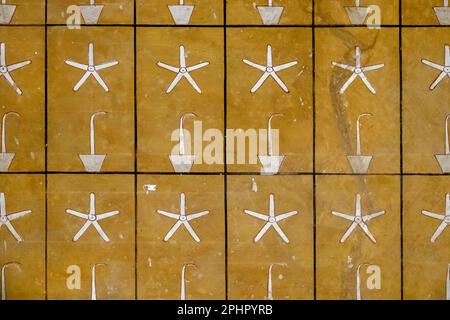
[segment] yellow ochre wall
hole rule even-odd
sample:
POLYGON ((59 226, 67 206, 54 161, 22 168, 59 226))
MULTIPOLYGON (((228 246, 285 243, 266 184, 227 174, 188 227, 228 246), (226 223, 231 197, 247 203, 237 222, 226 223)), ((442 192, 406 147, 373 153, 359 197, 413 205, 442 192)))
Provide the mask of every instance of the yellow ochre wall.
MULTIPOLYGON (((0 266, 16 261, 5 269, 6 299, 91 299, 92 266, 98 263, 96 281, 97 299, 180 299, 182 266, 192 264, 186 270, 186 298, 203 300, 242 299, 268 299, 268 272, 272 264, 273 299, 348 300, 357 299, 356 275, 360 267, 362 299, 446 299, 447 278, 450 262, 450 228, 445 228, 435 242, 429 240, 442 221, 422 215, 422 210, 450 216, 450 205, 446 208, 446 194, 450 192, 450 179, 436 161, 435 154, 445 154, 445 118, 450 112, 450 77, 446 76, 434 90, 429 89, 441 71, 421 63, 422 58, 444 65, 444 45, 450 45, 450 26, 440 25, 432 7, 442 6, 443 0, 361 0, 361 6, 371 6, 374 20, 379 13, 380 25, 352 25, 345 9, 355 5, 355 0, 273 0, 273 5, 285 8, 278 25, 264 26, 256 7, 267 5, 267 0, 185 0, 185 5, 195 5, 189 25, 175 25, 168 8, 179 0, 95 0, 96 5, 104 5, 98 24, 67 25, 77 5, 88 5, 90 0, 7 0, 17 7, 10 23, 0 25, 0 42, 6 44, 6 66, 30 59, 32 63, 9 73, 23 92, 21 96, 0 76, 0 115, 14 111, 21 117, 7 117, 6 151, 16 154, 8 170, 0 174, 0 192, 5 194, 7 215, 27 210, 32 212, 11 222, 23 241, 18 242, 0 220, 0 266), (198 116, 186 118, 185 128, 194 137, 195 121, 201 121, 202 130, 267 129, 269 116, 279 113, 271 125, 279 131, 279 153, 286 156, 277 175, 262 175, 260 162, 239 164, 228 161, 195 163, 190 173, 175 173, 169 158, 177 142, 170 139, 183 113, 192 112, 198 116), (264 73, 243 63, 243 58, 265 66, 268 44, 272 47, 274 66, 297 60, 298 64, 277 73, 290 91, 284 92, 271 76, 254 94, 249 91, 264 73), (179 67, 179 46, 184 45, 187 66, 209 61, 206 67, 190 72, 203 93, 197 93, 185 78, 168 94, 165 90, 177 75, 156 65, 160 62, 179 67), (77 92, 72 89, 85 72, 65 64, 65 59, 87 64, 89 42, 94 45, 95 65, 118 60, 115 66, 97 71, 110 90, 106 92, 91 75, 77 92), (377 94, 372 94, 358 77, 342 95, 338 92, 353 72, 333 66, 332 62, 355 65, 355 46, 361 49, 361 66, 384 64, 383 68, 365 73, 377 94), (111 241, 104 241, 92 224, 76 242, 73 238, 87 220, 65 213, 69 209, 89 214, 90 194, 94 193, 96 214, 116 211, 120 213, 98 222, 111 241), (354 216, 358 194, 363 215, 384 211, 383 215, 366 222, 377 243, 373 243, 358 226, 343 244, 339 241, 353 222, 331 214, 335 211, 354 216), (200 239, 196 242, 182 224, 167 242, 163 239, 177 221, 158 213, 158 209, 179 214, 181 192, 186 196, 186 215, 209 210, 208 214, 188 222, 200 239), (290 240, 287 244, 271 226, 257 243, 254 239, 266 222, 244 213, 246 209, 268 216, 270 195, 274 195, 276 215, 298 212, 277 224, 290 240), (86 172, 78 155, 89 154, 90 115, 99 111, 107 112, 95 118, 95 152, 107 156, 99 173, 86 172), (362 154, 373 156, 367 173, 354 173, 346 157, 356 154, 357 117, 365 112, 372 115, 361 119, 362 154), (380 286, 372 287, 374 275, 368 265, 378 267, 380 286)), ((223 137, 215 151, 218 160, 238 155, 223 137)))

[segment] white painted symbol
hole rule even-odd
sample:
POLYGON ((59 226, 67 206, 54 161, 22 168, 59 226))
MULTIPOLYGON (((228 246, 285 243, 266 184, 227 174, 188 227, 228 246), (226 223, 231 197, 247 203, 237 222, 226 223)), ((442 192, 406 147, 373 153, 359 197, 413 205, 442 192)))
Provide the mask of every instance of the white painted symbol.
POLYGON ((255 93, 262 85, 268 77, 272 77, 287 94, 290 91, 286 85, 281 79, 278 75, 277 72, 287 69, 298 64, 298 61, 294 61, 277 66, 273 66, 272 47, 271 45, 267 45, 267 56, 266 67, 253 62, 246 59, 243 60, 244 63, 263 72, 263 74, 251 90, 252 93, 255 93))
POLYGON ((435 157, 437 160, 440 166, 443 173, 450 173, 450 151, 449 136, 448 132, 449 128, 448 121, 450 117, 450 114, 448 114, 445 119, 445 154, 436 154, 435 157))
POLYGON ((355 56, 356 62, 355 66, 351 66, 346 64, 339 63, 332 61, 332 65, 343 69, 352 72, 352 74, 348 80, 344 84, 340 90, 340 94, 343 94, 358 76, 359 77, 372 94, 376 94, 376 91, 367 78, 365 72, 376 70, 384 67, 384 64, 379 64, 371 66, 363 67, 361 64, 361 49, 357 46, 355 50, 355 56))
POLYGON ((195 6, 193 5, 188 5, 184 4, 184 0, 179 0, 179 1, 178 5, 168 5, 169 10, 176 25, 188 25, 189 23, 195 6))
POLYGON ((174 67, 161 62, 156 63, 160 67, 175 73, 177 74, 173 81, 170 85, 166 91, 166 93, 170 93, 175 87, 183 77, 187 80, 196 91, 201 94, 202 92, 200 88, 191 76, 190 73, 191 72, 209 65, 209 62, 203 62, 193 66, 186 66, 185 46, 181 45, 179 49, 179 61, 180 67, 174 67))
POLYGON ((107 266, 107 264, 105 263, 97 263, 92 266, 91 291, 91 300, 97 300, 97 296, 96 281, 96 271, 98 266, 107 266))
POLYGON ((20 117, 19 113, 13 112, 8 112, 3 115, 2 119, 1 140, 0 166, 0 172, 7 172, 15 156, 15 153, 8 153, 6 147, 6 118, 10 115, 14 115, 20 117))
POLYGON ((271 264, 270 264, 268 272, 268 284, 267 291, 268 289, 267 298, 269 300, 273 300, 273 293, 272 274, 272 270, 274 266, 278 266, 287 267, 287 264, 285 263, 273 263, 271 264))
POLYGON ((280 215, 276 215, 275 210, 275 201, 274 194, 271 193, 269 196, 269 214, 267 215, 259 213, 249 210, 244 210, 245 213, 254 217, 261 220, 266 221, 266 223, 254 239, 254 242, 258 242, 268 230, 272 226, 278 234, 283 240, 284 242, 289 243, 289 240, 278 224, 279 222, 297 214, 297 211, 291 211, 280 215))
POLYGON ((181 283, 180 296, 180 300, 186 300, 186 270, 188 267, 192 267, 197 268, 196 264, 192 263, 187 263, 183 265, 181 276, 181 283))
POLYGON ((261 170, 261 174, 266 175, 273 175, 278 173, 282 163, 284 159, 284 155, 274 154, 273 149, 273 140, 272 127, 271 123, 273 118, 277 116, 282 116, 283 115, 278 113, 274 114, 269 117, 268 124, 268 155, 259 155, 258 158, 262 165, 261 170))
POLYGON ((15 91, 18 95, 22 95, 22 91, 16 84, 10 74, 10 72, 20 69, 26 66, 27 65, 31 64, 31 61, 29 60, 21 62, 11 65, 6 65, 6 44, 4 43, 0 43, 0 77, 4 77, 8 83, 15 91))
POLYGON ((2 0, 1 4, 0 5, 0 24, 9 24, 11 21, 16 9, 16 5, 8 4, 7 4, 6 0, 2 0))
POLYGON ((99 111, 101 112, 96 112, 91 115, 90 120, 90 154, 80 154, 79 156, 84 166, 84 167, 87 172, 100 172, 104 161, 106 157, 106 155, 95 154, 95 137, 94 120, 96 116, 101 115, 105 115, 107 112, 99 111))
POLYGON ((6 269, 10 266, 16 266, 20 271, 20 268, 21 264, 17 262, 8 262, 3 265, 1 269, 1 284, 2 282, 1 288, 2 286, 1 299, 2 301, 6 300, 6 269))
POLYGON ((356 136, 356 155, 348 156, 347 157, 348 160, 352 169, 353 173, 357 173, 362 174, 367 172, 373 156, 365 155, 361 155, 361 146, 360 125, 360 121, 363 116, 370 116, 373 114, 367 113, 363 113, 358 116, 356 124, 357 135, 356 136))
POLYGON ((360 4, 360 0, 355 0, 355 6, 349 6, 345 7, 348 17, 352 25, 363 25, 370 11, 370 8, 366 6, 361 6, 360 4))
POLYGON ((27 210, 7 215, 6 208, 6 204, 5 195, 2 191, 0 194, 0 230, 3 225, 7 227, 10 232, 18 242, 22 242, 23 240, 10 222, 20 218, 21 218, 31 213, 32 212, 31 210, 27 210))
POLYGON ((422 63, 423 63, 428 66, 438 70, 441 71, 441 72, 434 82, 430 85, 430 90, 434 90, 439 84, 439 83, 445 79, 445 77, 449 77, 450 79, 450 48, 449 44, 444 46, 445 56, 444 60, 444 65, 440 65, 438 64, 425 59, 422 59, 422 63))
POLYGON ((434 213, 424 210, 422 210, 422 214, 435 219, 440 220, 442 221, 431 238, 431 242, 435 242, 436 240, 447 226, 448 225, 450 224, 450 194, 447 193, 445 197, 446 204, 445 205, 445 214, 440 214, 434 213))
POLYGON ((282 15, 284 8, 285 7, 279 6, 273 6, 273 0, 268 0, 267 2, 267 6, 256 6, 257 9, 261 17, 261 19, 264 25, 275 25, 279 24, 280 19, 282 15))
POLYGON ((435 7, 433 8, 437 17, 438 20, 441 25, 450 25, 450 12, 449 1, 447 0, 443 0, 444 4, 443 6, 435 7))
POLYGON ((75 242, 83 235, 90 225, 93 225, 97 231, 104 241, 109 242, 110 240, 99 224, 98 221, 117 215, 120 211, 114 211, 101 214, 96 214, 95 203, 95 194, 90 192, 90 208, 88 214, 83 213, 69 209, 66 210, 67 213, 72 215, 87 220, 83 226, 74 237, 73 240, 75 242))
POLYGON ((361 280, 360 271, 361 267, 365 266, 369 266, 372 264, 368 263, 361 263, 363 264, 359 264, 357 268, 356 281, 356 296, 357 300, 362 300, 361 287, 361 280))
POLYGON ((99 65, 95 65, 94 60, 94 47, 93 43, 89 43, 88 48, 88 65, 82 64, 69 60, 65 60, 65 63, 75 68, 86 71, 84 75, 74 87, 73 90, 78 91, 88 78, 92 75, 96 80, 103 88, 107 92, 109 92, 109 89, 106 84, 101 77, 98 71, 117 65, 120 62, 116 61, 109 62, 99 65))
POLYGON ((372 214, 362 215, 361 204, 361 197, 358 193, 356 196, 355 215, 350 215, 334 211, 331 213, 336 216, 347 220, 352 221, 352 223, 340 240, 341 243, 344 243, 346 240, 356 228, 358 225, 374 244, 376 240, 370 231, 367 225, 367 222, 377 217, 385 214, 385 211, 376 212, 372 214))
POLYGON ((195 161, 195 155, 187 155, 185 149, 184 121, 186 117, 190 116, 197 117, 196 113, 189 112, 184 114, 180 117, 179 126, 179 154, 172 154, 168 156, 176 173, 185 173, 190 172, 195 161))
POLYGON ((164 241, 168 241, 178 229, 182 224, 196 242, 200 242, 200 239, 193 229, 189 223, 189 221, 199 218, 210 213, 208 210, 186 215, 186 205, 185 194, 183 191, 180 195, 180 210, 179 214, 177 213, 173 213, 161 210, 157 210, 157 214, 158 213, 172 219, 178 220, 168 232, 164 238, 164 241))
POLYGON ((104 7, 104 5, 98 5, 95 4, 95 0, 90 0, 90 4, 88 5, 80 5, 80 10, 84 20, 86 24, 97 24, 101 13, 104 7))
POLYGON ((448 264, 446 280, 446 300, 450 300, 450 264, 448 264))

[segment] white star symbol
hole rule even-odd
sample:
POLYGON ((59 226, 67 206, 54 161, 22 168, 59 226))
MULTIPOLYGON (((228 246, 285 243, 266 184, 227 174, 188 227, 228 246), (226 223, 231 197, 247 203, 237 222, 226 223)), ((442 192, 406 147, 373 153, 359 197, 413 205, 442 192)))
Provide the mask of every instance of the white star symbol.
POLYGON ((446 201, 445 214, 443 215, 434 213, 424 210, 422 210, 422 214, 432 218, 437 219, 442 221, 431 238, 431 242, 435 242, 436 240, 447 226, 450 225, 450 194, 446 194, 446 201))
POLYGON ((17 94, 22 95, 22 91, 21 90, 15 83, 9 72, 22 68, 27 65, 31 64, 31 61, 28 60, 11 65, 6 65, 6 47, 5 43, 1 43, 0 46, 0 77, 4 77, 10 86, 13 87, 17 94))
POLYGON ((255 93, 262 85, 269 76, 273 78, 286 93, 289 92, 288 88, 278 75, 277 72, 287 69, 293 66, 298 64, 298 62, 294 61, 284 64, 277 66, 273 66, 272 55, 272 49, 271 45, 267 45, 267 57, 266 66, 260 65, 245 59, 242 61, 246 64, 263 72, 263 74, 251 90, 252 93, 255 93))
POLYGON ((434 90, 447 75, 450 79, 450 47, 449 45, 445 45, 445 60, 444 65, 440 65, 438 64, 425 59, 422 59, 422 63, 426 64, 427 65, 440 71, 442 71, 441 72, 435 81, 431 84, 430 89, 430 90, 434 90))
POLYGON ((361 65, 361 50, 357 45, 356 49, 356 62, 355 66, 352 66, 335 62, 333 60, 332 65, 333 65, 352 72, 352 74, 348 80, 344 84, 340 90, 340 94, 343 94, 351 84, 357 77, 361 78, 361 79, 369 90, 374 94, 376 94, 376 90, 374 88, 370 83, 365 74, 365 72, 376 70, 384 67, 384 64, 380 64, 371 66, 363 67, 361 65))
POLYGON ((267 215, 259 213, 249 210, 244 210, 245 213, 254 217, 261 220, 266 221, 266 223, 254 239, 254 242, 258 242, 262 237, 266 233, 270 227, 273 227, 275 230, 283 240, 284 242, 289 243, 289 240, 278 224, 279 222, 299 213, 297 211, 293 211, 285 213, 280 215, 276 215, 275 210, 275 203, 274 194, 270 194, 269 199, 269 214, 267 215))
POLYGON ((0 230, 3 225, 7 225, 6 226, 10 232, 18 242, 22 242, 23 241, 21 237, 15 229, 11 223, 11 221, 13 221, 26 215, 32 212, 31 210, 28 210, 15 213, 7 215, 6 210, 6 204, 5 195, 2 191, 2 193, 0 193, 0 230))
POLYGON ((106 92, 109 92, 109 89, 99 74, 98 71, 117 65, 119 62, 115 61, 109 62, 99 65, 95 65, 94 60, 94 45, 91 43, 89 43, 88 48, 88 65, 78 63, 70 60, 66 60, 65 63, 73 67, 86 71, 84 75, 74 87, 73 90, 78 91, 79 89, 91 75, 95 78, 97 82, 101 85, 106 92))
POLYGON ((179 49, 179 57, 180 67, 174 67, 166 64, 162 62, 158 62, 157 65, 165 69, 173 72, 177 74, 175 78, 166 91, 166 93, 170 93, 183 77, 187 80, 198 93, 202 93, 200 88, 191 76, 190 73, 191 72, 209 65, 209 62, 204 62, 190 67, 186 66, 185 48, 182 44, 179 49))
POLYGON ((104 241, 109 242, 110 240, 99 224, 98 221, 117 215, 120 211, 114 211, 101 214, 96 214, 95 203, 95 194, 90 192, 90 208, 88 214, 82 213, 69 209, 66 210, 67 213, 86 220, 85 224, 83 226, 74 237, 73 240, 75 242, 83 235, 90 225, 93 225, 97 231, 104 241))
POLYGON ((180 214, 168 212, 161 210, 157 210, 157 213, 173 219, 178 220, 177 221, 165 236, 164 241, 168 241, 178 229, 183 224, 192 237, 196 242, 200 242, 200 239, 193 229, 189 223, 189 221, 199 218, 205 215, 209 214, 209 211, 204 211, 197 213, 186 215, 185 193, 180 193, 180 214))
POLYGON ((362 215, 361 208, 361 197, 358 193, 356 196, 355 216, 333 211, 332 214, 336 216, 347 220, 352 221, 352 223, 340 240, 341 243, 344 243, 358 225, 362 229, 365 234, 369 237, 372 242, 376 243, 376 240, 370 231, 366 223, 372 219, 373 219, 384 214, 386 212, 384 211, 377 212, 372 214, 362 215))

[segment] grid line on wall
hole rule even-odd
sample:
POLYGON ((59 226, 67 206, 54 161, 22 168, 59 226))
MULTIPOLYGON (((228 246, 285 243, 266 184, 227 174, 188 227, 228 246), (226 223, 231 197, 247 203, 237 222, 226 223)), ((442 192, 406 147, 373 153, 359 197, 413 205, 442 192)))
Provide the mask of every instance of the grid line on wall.
POLYGON ((135 219, 134 242, 135 256, 134 258, 135 266, 134 280, 135 288, 134 294, 137 301, 138 297, 138 164, 137 160, 138 154, 138 122, 137 99, 137 41, 136 12, 136 0, 133 0, 133 22, 134 20, 133 33, 134 38, 133 40, 134 62, 134 105, 134 209, 135 219))
POLYGON ((399 68, 400 72, 399 76, 400 88, 399 114, 400 120, 400 288, 401 300, 405 299, 404 298, 404 263, 403 259, 404 255, 403 230, 403 216, 404 212, 403 207, 403 179, 404 172, 403 167, 403 61, 402 38, 402 0, 399 0, 399 29, 398 27, 399 35, 399 68))
MULTIPOLYGON (((224 220, 225 250, 225 299, 228 300, 228 264, 229 260, 228 253, 228 201, 228 179, 227 156, 227 140, 225 137, 223 144, 224 147, 223 152, 223 161, 224 165, 223 169, 224 173, 223 179, 224 179, 224 220)), ((228 101, 227 96, 227 78, 227 35, 227 0, 223 0, 223 36, 224 41, 223 45, 224 49, 224 112, 223 116, 224 118, 224 132, 226 132, 227 126, 227 105, 228 101)))
POLYGON ((47 11, 48 0, 45 0, 45 23, 44 30, 45 34, 44 37, 45 49, 44 47, 45 53, 44 65, 45 71, 45 83, 44 96, 45 94, 44 103, 44 115, 45 119, 44 130, 44 137, 45 147, 44 145, 45 160, 44 164, 45 168, 44 174, 45 180, 45 202, 44 206, 45 212, 45 249, 44 259, 45 273, 44 277, 45 281, 44 288, 45 286, 45 299, 48 299, 48 258, 48 80, 48 52, 47 39, 48 35, 47 33, 47 29, 48 9, 47 11))
POLYGON ((313 171, 312 175, 313 181, 313 271, 313 297, 315 301, 317 298, 317 233, 316 227, 317 215, 317 198, 316 191, 317 193, 316 178, 316 60, 315 39, 316 35, 315 26, 316 28, 315 19, 315 0, 312 0, 312 65, 312 96, 313 106, 312 104, 313 113, 312 117, 313 125, 313 171))
POLYGON ((48 24, 48 0, 45 0, 45 24, 21 24, 2 26, 3 27, 39 27, 44 29, 45 55, 44 62, 45 70, 44 109, 45 127, 44 136, 45 144, 44 148, 45 154, 44 171, 13 171, 2 173, 2 175, 32 174, 43 175, 45 182, 45 255, 44 259, 45 271, 45 299, 48 299, 48 178, 52 175, 120 175, 125 174, 134 176, 134 213, 135 217, 134 244, 134 285, 134 298, 138 299, 138 182, 138 175, 209 176, 223 176, 224 190, 224 229, 225 241, 224 245, 225 253, 225 298, 228 299, 229 292, 228 221, 228 176, 249 176, 260 175, 260 172, 229 172, 227 166, 227 140, 224 139, 223 157, 224 163, 223 172, 192 172, 183 174, 172 172, 153 172, 139 171, 138 164, 138 136, 137 63, 137 34, 138 28, 223 28, 224 64, 224 120, 223 124, 225 133, 227 126, 228 91, 227 56, 227 28, 234 28, 311 28, 312 36, 312 107, 313 141, 312 149, 313 163, 312 172, 291 172, 278 174, 278 176, 311 176, 313 181, 313 250, 314 278, 313 295, 315 301, 317 297, 317 176, 394 176, 399 178, 400 188, 400 291, 401 299, 404 300, 404 176, 446 176, 450 174, 440 173, 430 173, 404 172, 403 116, 404 93, 403 88, 403 28, 448 28, 448 26, 438 25, 402 25, 402 0, 399 0, 399 25, 380 25, 384 28, 398 29, 399 51, 399 84, 400 88, 399 105, 400 130, 399 147, 400 156, 399 167, 399 172, 391 173, 371 173, 361 174, 338 172, 318 172, 316 165, 316 149, 317 145, 316 134, 316 28, 366 28, 366 26, 352 25, 315 25, 315 0, 312 0, 312 24, 304 25, 299 24, 270 26, 242 24, 238 25, 227 25, 227 1, 223 0, 223 25, 192 25, 184 26, 163 24, 159 25, 137 24, 137 7, 136 0, 133 1, 133 24, 114 24, 82 25, 82 27, 94 28, 109 27, 133 27, 134 72, 134 171, 122 171, 90 173, 82 171, 48 171, 48 42, 48 32, 50 27, 65 27, 65 24, 48 24))

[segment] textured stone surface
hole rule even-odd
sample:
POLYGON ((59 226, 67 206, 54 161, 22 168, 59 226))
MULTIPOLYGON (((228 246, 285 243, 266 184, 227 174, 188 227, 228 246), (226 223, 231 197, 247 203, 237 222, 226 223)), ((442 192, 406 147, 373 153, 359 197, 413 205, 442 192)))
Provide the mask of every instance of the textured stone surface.
MULTIPOLYGON (((21 97, 0 76, 0 114, 14 110, 22 116, 7 119, 7 149, 16 154, 8 174, 0 174, 0 192, 5 192, 7 213, 30 209, 32 213, 12 223, 24 240, 18 244, 4 226, 0 229, 0 265, 12 261, 21 262, 21 269, 7 269, 7 298, 12 299, 91 299, 91 269, 94 263, 107 263, 97 271, 97 299, 180 299, 181 270, 185 263, 197 264, 186 273, 186 299, 267 299, 268 271, 271 263, 287 263, 273 268, 273 299, 314 299, 348 299, 356 299, 356 269, 364 262, 381 267, 381 288, 369 291, 367 267, 361 269, 363 299, 401 299, 430 299, 445 299, 450 231, 446 229, 433 244, 430 239, 440 222, 421 214, 422 210, 444 214, 449 178, 443 174, 434 155, 445 153, 445 119, 450 101, 449 78, 444 79, 433 92, 429 88, 440 72, 421 63, 423 58, 443 65, 445 44, 450 44, 448 28, 439 26, 432 7, 444 4, 441 0, 402 0, 402 29, 399 25, 399 0, 361 0, 361 6, 377 5, 381 10, 382 29, 351 26, 345 8, 355 4, 354 0, 315 0, 314 28, 311 0, 274 0, 274 5, 285 7, 279 26, 263 27, 256 6, 268 4, 266 0, 230 0, 225 4, 228 27, 224 34, 224 2, 219 0, 186 0, 185 4, 196 6, 189 26, 175 27, 167 5, 176 5, 178 0, 152 1, 136 0, 136 35, 133 25, 134 0, 99 0, 95 3, 104 6, 98 25, 71 30, 65 27, 68 5, 87 5, 89 1, 46 1, 49 24, 45 38, 45 0, 10 0, 18 6, 11 23, 31 26, 0 26, 0 41, 6 43, 8 65, 29 59, 33 63, 10 74, 24 93, 21 97), (272 128, 280 130, 280 152, 285 158, 278 176, 258 176, 261 164, 193 164, 192 174, 175 174, 168 156, 177 144, 170 136, 178 127, 181 114, 193 111, 199 116, 186 118, 185 127, 194 137, 194 121, 202 120, 203 133, 208 129, 243 129, 266 129, 271 113, 284 113, 273 119, 272 128), (99 223, 112 241, 105 243, 92 226, 77 242, 72 240, 85 221, 64 212, 69 209, 88 212, 90 192, 95 192, 97 213, 119 210, 120 214, 99 223), (111 91, 106 93, 92 77, 75 93, 72 88, 85 73, 63 63, 68 59, 87 64, 89 43, 93 43, 96 64, 117 60, 119 64, 99 72, 111 91), (162 240, 176 221, 158 214, 157 209, 178 213, 181 191, 186 194, 187 214, 209 209, 210 213, 190 223, 202 241, 196 243, 182 225, 168 242, 162 240), (267 214, 270 194, 274 193, 276 213, 298 210, 298 214, 278 223, 291 242, 287 245, 272 228, 255 244, 254 239, 265 223, 244 213, 245 209, 267 214), (267 45, 272 45, 274 66, 296 60, 299 64, 277 73, 290 90, 286 94, 271 77, 254 94, 249 91, 263 73, 243 63, 244 58, 265 66, 267 45), (176 75, 157 66, 158 61, 179 67, 179 46, 184 45, 187 66, 207 61, 211 64, 190 74, 203 91, 198 94, 184 78, 169 95, 165 91, 176 75), (352 73, 332 66, 332 62, 355 64, 355 46, 360 47, 363 66, 385 63, 383 68, 365 74, 377 92, 373 96, 359 78, 341 95, 339 90, 352 73), (352 222, 332 215, 332 210, 354 215, 356 194, 361 195, 362 213, 368 214, 384 210, 385 214, 366 223, 377 241, 376 245, 357 227, 343 244, 339 241, 352 222), (96 110, 109 113, 95 119, 96 154, 106 154, 101 174, 85 174, 79 154, 89 154, 89 119, 96 110), (373 157, 366 175, 354 175, 347 157, 356 155, 356 120, 361 113, 373 114, 361 120, 362 155, 373 157), (73 264, 81 268, 81 289, 67 288, 67 268, 73 264)), ((192 151, 198 158, 202 153, 198 147, 192 151)), ((220 146, 217 157, 225 156, 220 146)))

